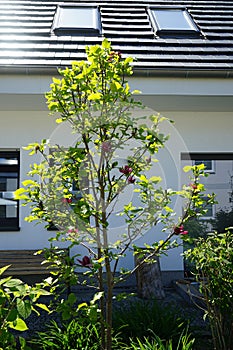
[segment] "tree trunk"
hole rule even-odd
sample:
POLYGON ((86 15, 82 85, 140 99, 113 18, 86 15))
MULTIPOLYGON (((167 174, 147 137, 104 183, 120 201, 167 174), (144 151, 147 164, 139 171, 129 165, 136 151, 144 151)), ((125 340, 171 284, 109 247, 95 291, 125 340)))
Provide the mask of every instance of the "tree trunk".
MULTIPOLYGON (((152 263, 142 263, 138 268, 136 271, 137 286, 138 294, 141 298, 146 299, 162 299, 166 296, 165 295, 162 284, 160 265, 159 259, 158 257, 156 258, 152 258, 156 261, 152 263)), ((136 257, 135 260, 135 264, 138 266, 143 259, 144 258, 140 258, 136 257)))

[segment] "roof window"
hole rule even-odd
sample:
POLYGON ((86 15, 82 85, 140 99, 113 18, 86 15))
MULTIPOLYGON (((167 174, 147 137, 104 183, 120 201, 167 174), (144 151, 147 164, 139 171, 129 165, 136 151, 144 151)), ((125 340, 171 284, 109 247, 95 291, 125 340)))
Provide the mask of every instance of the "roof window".
POLYGON ((151 19, 152 23, 157 35, 161 37, 174 37, 178 38, 187 37, 199 37, 200 33, 199 29, 190 15, 186 9, 180 8, 149 8, 149 15, 151 19))
POLYGON ((86 6, 84 5, 80 6, 62 5, 57 7, 57 11, 55 15, 53 26, 53 32, 57 35, 99 35, 101 31, 101 27, 100 14, 99 10, 97 6, 86 6))

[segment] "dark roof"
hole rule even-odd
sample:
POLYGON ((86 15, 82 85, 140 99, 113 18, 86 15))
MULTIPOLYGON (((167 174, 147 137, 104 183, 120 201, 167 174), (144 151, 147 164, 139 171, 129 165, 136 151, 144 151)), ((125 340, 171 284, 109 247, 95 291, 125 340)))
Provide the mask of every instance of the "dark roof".
POLYGON ((191 0, 184 1, 180 0, 122 1, 98 1, 94 2, 89 0, 76 1, 72 0, 62 2, 75 4, 84 3, 100 5, 102 28, 102 36, 56 36, 51 31, 53 21, 57 6, 62 1, 50 0, 1 0, 0 5, 0 67, 17 67, 40 68, 38 67, 50 68, 69 65, 72 60, 85 59, 85 45, 100 43, 104 36, 112 42, 114 49, 120 51, 124 57, 129 55, 137 59, 134 63, 135 70, 178 71, 222 71, 230 73, 233 69, 233 1, 191 0), (181 6, 187 8, 189 12, 201 30, 201 37, 193 39, 187 37, 181 38, 160 38, 155 35, 146 8, 153 5, 157 7, 181 6))

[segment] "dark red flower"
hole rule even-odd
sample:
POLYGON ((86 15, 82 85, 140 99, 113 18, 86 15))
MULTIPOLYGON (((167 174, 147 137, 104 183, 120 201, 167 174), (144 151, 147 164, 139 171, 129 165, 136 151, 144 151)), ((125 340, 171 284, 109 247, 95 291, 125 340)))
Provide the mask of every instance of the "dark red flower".
POLYGON ((120 171, 120 172, 126 175, 128 175, 133 171, 132 168, 127 165, 126 165, 118 170, 120 171))
POLYGON ((131 184, 135 183, 136 179, 131 175, 130 175, 127 180, 128 182, 129 183, 133 183, 131 184))
POLYGON ((81 266, 86 267, 92 267, 91 259, 87 256, 84 256, 82 260, 77 259, 81 266))
POLYGON ((64 203, 68 203, 68 204, 72 203, 72 199, 70 198, 62 198, 62 202, 64 203))
POLYGON ((121 52, 119 52, 111 51, 109 55, 108 62, 111 62, 115 57, 119 57, 117 58, 121 59, 121 52))
POLYGON ((195 183, 191 183, 190 186, 195 192, 198 188, 198 187, 195 183))
POLYGON ((101 146, 103 151, 107 153, 110 152, 111 152, 112 148, 110 141, 106 141, 104 142, 103 142, 101 146))
POLYGON ((68 236, 70 234, 77 234, 78 233, 78 229, 73 228, 69 228, 67 232, 68 236))
POLYGON ((180 234, 184 235, 189 234, 187 233, 189 232, 184 230, 184 226, 182 225, 178 226, 177 225, 174 229, 174 234, 179 235, 180 234))

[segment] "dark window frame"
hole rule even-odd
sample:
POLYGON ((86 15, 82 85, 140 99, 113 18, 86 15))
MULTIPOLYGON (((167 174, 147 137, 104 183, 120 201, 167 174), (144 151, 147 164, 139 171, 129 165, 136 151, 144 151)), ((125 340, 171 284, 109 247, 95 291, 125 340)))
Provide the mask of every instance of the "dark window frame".
POLYGON ((215 160, 211 159, 196 159, 194 160, 193 161, 193 165, 195 165, 204 164, 206 168, 205 168, 204 172, 211 174, 214 174, 215 172, 215 160), (207 164, 207 163, 210 162, 211 166, 209 168, 207 164))
MULTIPOLYGON (((61 4, 57 6, 57 9, 55 14, 53 23, 52 28, 52 32, 58 36, 65 35, 73 36, 71 35, 80 36, 100 36, 102 33, 101 18, 100 9, 98 5, 94 6, 90 4, 76 4, 68 3, 66 4, 61 4), (92 26, 89 25, 85 26, 81 25, 80 27, 72 25, 62 25, 61 20, 62 22, 62 16, 65 16, 65 9, 72 9, 73 11, 81 9, 81 10, 85 10, 85 9, 94 11, 92 21, 92 26)), ((90 18, 87 19, 91 22, 90 18)))
MULTIPOLYGON (((200 29, 199 28, 195 21, 187 9, 188 8, 182 7, 161 7, 151 6, 147 9, 150 20, 151 20, 152 26, 157 36, 164 38, 199 38, 201 33, 200 29), (176 27, 172 28, 168 26, 162 26, 159 20, 157 15, 157 19, 156 17, 156 10, 158 15, 160 10, 161 11, 167 11, 170 16, 172 14, 168 12, 176 11, 181 13, 187 26, 186 28, 176 27)), ((169 20, 168 23, 170 23, 169 20)))
MULTIPOLYGON (((0 158, 4 158, 9 159, 9 163, 5 162, 0 163, 0 173, 8 172, 9 173, 17 173, 17 188, 19 187, 20 179, 20 151, 18 150, 7 150, 1 149, 0 152, 0 158), (14 164, 10 164, 10 159, 16 158, 17 162, 14 164)), ((16 217, 4 218, 0 217, 0 232, 11 231, 18 231, 20 230, 19 223, 19 201, 15 199, 16 207, 16 217)), ((4 198, 4 192, 15 192, 13 191, 2 191, 4 190, 0 191, 1 195, 0 194, 1 198, 4 198)), ((6 205, 2 205, 3 207, 6 205)))

